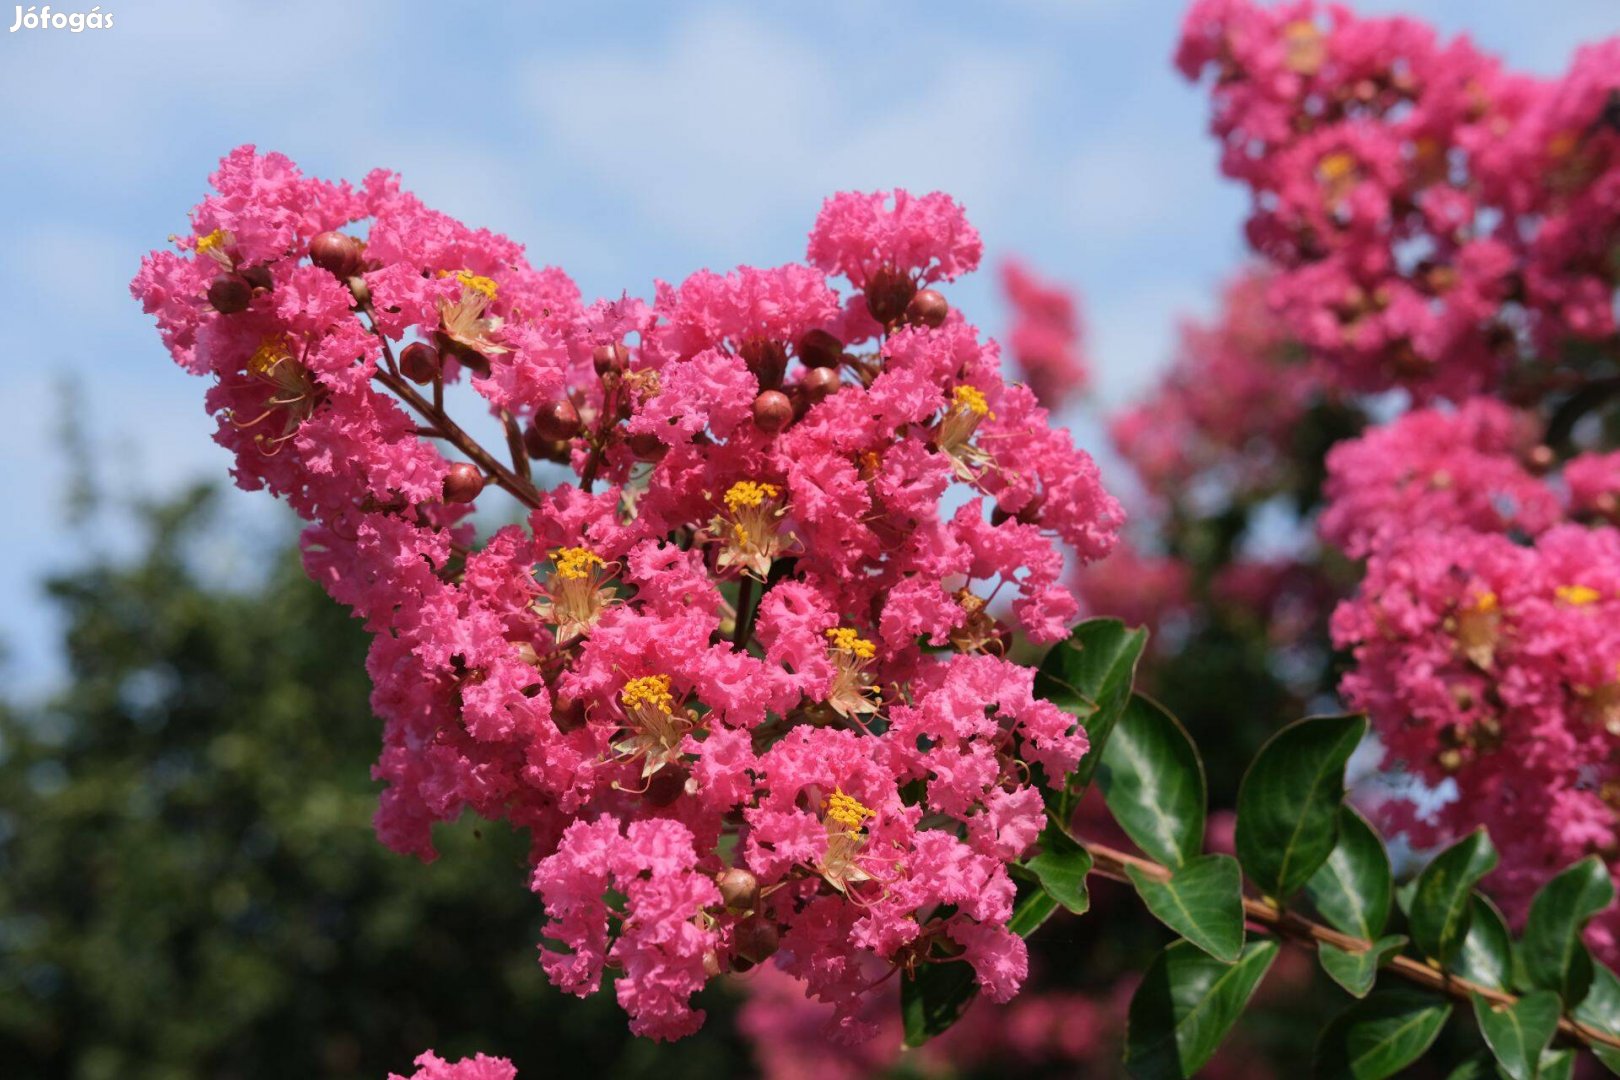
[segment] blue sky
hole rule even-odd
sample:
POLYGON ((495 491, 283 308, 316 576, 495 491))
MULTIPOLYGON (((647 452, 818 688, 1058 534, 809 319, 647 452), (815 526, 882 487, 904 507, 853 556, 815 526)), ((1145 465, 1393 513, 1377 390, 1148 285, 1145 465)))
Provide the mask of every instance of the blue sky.
MULTIPOLYGON (((376 165, 396 169, 429 203, 527 243, 532 260, 566 267, 589 295, 647 291, 653 278, 798 258, 821 197, 834 190, 899 186, 955 193, 985 237, 988 261, 1016 251, 1084 293, 1103 406, 1139 393, 1168 355, 1177 315, 1206 310, 1216 282, 1240 259, 1241 193, 1217 178, 1203 100, 1168 65, 1183 5, 1162 0, 1018 0, 1000 3, 616 3, 134 2, 111 2, 111 31, 0 34, 0 316, 12 328, 4 360, 6 419, 0 426, 0 497, 11 523, 0 531, 0 626, 11 693, 37 693, 61 675, 53 625, 38 590, 40 576, 84 558, 89 547, 125 550, 128 520, 107 515, 89 540, 64 528, 59 382, 73 379, 104 488, 158 494, 201 476, 223 477, 228 462, 200 408, 203 385, 172 366, 125 287, 142 253, 181 229, 217 157, 244 141, 287 153, 314 175, 358 177, 376 165)), ((1475 38, 1522 68, 1555 73, 1577 43, 1620 31, 1615 0, 1363 3, 1362 10, 1405 10, 1475 38)), ((989 274, 951 288, 951 297, 992 333, 1002 321, 989 274)), ((239 535, 275 527, 259 496, 230 500, 239 535)), ((251 571, 252 545, 223 541, 207 554, 221 575, 251 571)), ((1076 413, 1077 437, 1095 446, 1096 424, 1076 413)))

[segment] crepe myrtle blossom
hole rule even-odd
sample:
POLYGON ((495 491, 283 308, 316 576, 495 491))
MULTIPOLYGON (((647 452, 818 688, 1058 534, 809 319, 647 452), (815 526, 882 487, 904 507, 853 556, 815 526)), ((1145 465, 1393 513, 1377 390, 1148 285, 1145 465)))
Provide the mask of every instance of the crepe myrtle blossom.
POLYGON ((1014 315, 1006 340, 1013 361, 1042 404, 1054 409, 1084 391, 1089 381, 1089 367, 1082 353, 1083 326, 1077 300, 1072 291, 1041 277, 1019 259, 1006 259, 1001 265, 1001 287, 1014 315))
POLYGON ((395 850, 433 859, 432 826, 468 810, 530 831, 533 888, 547 911, 540 961, 555 984, 583 996, 611 981, 636 1033, 674 1039, 700 1026, 689 999, 713 976, 770 962, 829 1007, 832 1027, 851 1040, 875 1030, 861 1006, 876 973, 934 963, 967 963, 989 999, 1011 998, 1028 969, 1023 940, 1007 928, 1014 892, 1007 865, 1026 853, 1045 818, 1031 775, 1066 776, 1088 748, 1073 717, 1032 696, 1032 672, 1002 659, 1015 632, 1041 643, 1062 638, 1078 611, 1065 566, 1106 556, 1123 520, 1092 464, 1025 386, 1004 383, 999 355, 938 289, 978 264, 980 238, 947 195, 839 194, 826 201, 811 233, 808 263, 696 273, 681 282, 588 303, 563 271, 531 265, 517 244, 427 208, 384 171, 353 184, 307 178, 287 158, 242 147, 225 157, 189 227, 145 260, 132 286, 179 365, 210 380, 206 401, 241 486, 280 495, 308 522, 301 542, 306 570, 371 630, 372 707, 384 723, 377 835, 395 850), (486 449, 452 418, 446 390, 457 385, 504 429, 506 446, 486 449), (502 492, 527 516, 481 537, 470 517, 502 492))
POLYGON ((518 1072, 509 1060, 479 1053, 455 1062, 446 1061, 430 1050, 418 1056, 413 1063, 417 1069, 408 1077, 390 1072, 388 1080, 515 1080, 518 1072))
POLYGON ((1189 79, 1207 76, 1223 171, 1252 190, 1249 242, 1276 270, 1267 297, 1300 342, 1323 357, 1341 384, 1362 391, 1404 386, 1419 397, 1460 397, 1497 388, 1520 367, 1546 367, 1573 341, 1600 345, 1617 332, 1613 294, 1620 272, 1611 252, 1620 206, 1620 37, 1580 49, 1563 76, 1542 80, 1510 71, 1464 36, 1443 41, 1431 27, 1404 17, 1359 18, 1343 7, 1298 0, 1274 4, 1243 0, 1197 0, 1186 17, 1176 62, 1189 79))

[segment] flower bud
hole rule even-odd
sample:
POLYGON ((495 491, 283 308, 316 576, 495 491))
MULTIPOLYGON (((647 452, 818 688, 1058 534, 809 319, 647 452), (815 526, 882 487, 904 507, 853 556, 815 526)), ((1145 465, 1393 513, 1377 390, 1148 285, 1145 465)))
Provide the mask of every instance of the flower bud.
POLYGON ((326 231, 315 236, 310 242, 309 254, 313 264, 331 273, 341 281, 346 281, 361 271, 363 261, 362 246, 358 240, 338 231, 326 231))
POLYGON ((649 805, 656 807, 667 807, 683 794, 691 771, 677 761, 662 766, 649 778, 644 798, 649 805))
POLYGON ((916 286, 908 276, 894 269, 885 267, 873 274, 866 284, 865 295, 868 310, 877 321, 888 326, 899 320, 905 313, 909 304, 916 292, 916 286))
POLYGON ((906 320, 913 325, 921 325, 930 328, 937 328, 943 324, 949 312, 949 304, 941 293, 933 289, 923 289, 916 293, 907 305, 905 311, 906 320))
POLYGON ((458 462, 451 465, 444 481, 443 492, 445 501, 451 503, 470 503, 479 495, 485 484, 484 478, 477 466, 464 462, 458 462))
POLYGON ((629 362, 629 351, 623 342, 597 346, 593 353, 593 364, 598 376, 625 371, 629 362))
POLYGON ((586 711, 583 701, 567 695, 559 694, 552 703, 551 718, 558 731, 566 734, 582 727, 586 720, 586 711))
POLYGON ((370 288, 363 276, 357 274, 348 278, 346 284, 358 307, 364 308, 370 304, 372 298, 370 288))
POLYGON ((837 368, 842 361, 843 345, 836 336, 825 330, 817 329, 807 332, 798 342, 798 355, 802 363, 811 368, 837 368))
POLYGON ((794 413, 793 405, 787 395, 777 390, 766 390, 758 395, 754 401, 752 410, 755 424, 760 430, 770 434, 778 433, 791 423, 794 413))
POLYGON ((533 429, 544 439, 549 442, 569 440, 577 436, 582 429, 582 422, 578 411, 573 402, 566 398, 559 398, 541 406, 533 418, 533 429))
POLYGON ((238 273, 241 278, 248 283, 254 293, 273 291, 274 282, 268 266, 260 264, 255 266, 239 268, 238 273))
POLYGON ((746 341, 740 346, 739 353, 763 390, 774 390, 780 388, 788 359, 785 349, 780 342, 757 336, 746 341))
POLYGON ((661 460, 666 454, 670 447, 651 432, 640 432, 628 436, 626 444, 638 460, 650 462, 661 460))
POLYGON ((440 367, 440 357, 438 351, 430 345, 423 342, 413 342, 405 347, 400 356, 400 368, 405 377, 418 384, 428 384, 439 375, 440 367))
POLYGON ((776 952, 780 942, 780 933, 774 922, 759 916, 753 916, 738 922, 733 930, 733 949, 734 955, 753 964, 761 963, 776 952))
POLYGON ((836 392, 843 384, 837 369, 832 367, 816 367, 805 373, 802 383, 809 404, 818 403, 836 392))
POLYGON ((531 458, 562 464, 569 464, 572 453, 572 442, 564 440, 548 440, 542 437, 531 425, 523 433, 525 450, 531 458))
POLYGON ((214 278, 207 290, 207 297, 210 304, 219 313, 228 315, 238 313, 247 309, 252 299, 252 286, 239 275, 227 273, 214 278))
POLYGON ((751 912, 759 906, 759 885, 756 876, 747 870, 739 867, 732 867, 723 871, 715 877, 725 908, 735 913, 751 912))
POLYGON ((1531 448, 1526 455, 1526 466, 1533 473, 1537 475, 1543 475, 1552 470, 1558 464, 1557 453, 1549 446, 1542 444, 1531 448))

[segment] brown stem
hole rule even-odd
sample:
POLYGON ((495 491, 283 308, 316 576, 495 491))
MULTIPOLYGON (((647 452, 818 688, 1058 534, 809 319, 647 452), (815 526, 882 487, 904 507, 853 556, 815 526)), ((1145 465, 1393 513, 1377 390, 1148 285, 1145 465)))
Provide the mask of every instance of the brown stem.
POLYGON ((503 408, 499 414, 506 436, 514 473, 525 482, 532 482, 528 455, 525 447, 522 433, 515 419, 503 408))
POLYGON ((580 487, 583 492, 590 494, 601 463, 611 425, 616 422, 618 405, 617 395, 620 384, 616 383, 604 389, 601 411, 595 432, 589 437, 590 449, 581 477, 580 487))
MULTIPOLYGON (((1343 933, 1308 919, 1294 912, 1282 910, 1268 901, 1245 897, 1243 903, 1246 918, 1271 930, 1280 937, 1311 949, 1326 943, 1351 952, 1364 952, 1373 947, 1373 942, 1343 933)), ((1466 1001, 1471 993, 1477 994, 1494 1005, 1513 1006, 1519 999, 1516 995, 1488 987, 1446 972, 1410 957, 1397 955, 1383 962, 1383 968, 1416 985, 1466 1001)), ((1126 870, 1130 866, 1161 881, 1171 877, 1171 870, 1159 864, 1097 843, 1079 841, 1091 854, 1094 872, 1112 880, 1131 883, 1126 870)), ((1558 1028, 1560 1033, 1589 1047, 1602 1046, 1620 1049, 1620 1037, 1613 1036, 1567 1017, 1560 1017, 1558 1028)))
POLYGON ((733 646, 746 650, 750 629, 755 580, 745 573, 740 579, 733 638, 733 646))

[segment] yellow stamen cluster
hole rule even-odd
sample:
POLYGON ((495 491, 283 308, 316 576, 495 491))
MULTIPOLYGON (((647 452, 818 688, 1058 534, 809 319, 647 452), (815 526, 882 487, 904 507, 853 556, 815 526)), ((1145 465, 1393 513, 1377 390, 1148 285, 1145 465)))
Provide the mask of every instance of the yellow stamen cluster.
POLYGON ((582 580, 588 577, 593 567, 605 567, 604 560, 590 549, 582 547, 567 547, 558 550, 553 557, 558 577, 571 580, 582 580))
POLYGON ((670 689, 671 681, 667 675, 656 675, 635 678, 628 681, 622 690, 620 696, 621 702, 626 709, 634 709, 640 706, 648 706, 662 713, 669 714, 673 712, 674 699, 670 689))
POLYGON ((1356 168, 1356 158, 1346 151, 1338 150, 1325 155, 1318 163, 1318 175, 1326 183, 1333 185, 1339 184, 1352 176, 1356 168))
POLYGON ((986 416, 990 414, 988 403, 983 393, 974 387, 966 385, 958 385, 953 392, 953 402, 955 406, 981 417, 986 416))
POLYGON ((843 650, 860 659, 867 660, 873 659, 876 653, 875 646, 871 641, 860 638, 857 631, 852 628, 840 627, 826 630, 825 634, 832 644, 833 648, 843 650))
POLYGON ((262 379, 274 380, 277 368, 282 364, 292 359, 291 351, 285 338, 281 336, 266 337, 247 362, 246 368, 249 373, 262 379))
POLYGON ((1597 602, 1601 597, 1601 593, 1596 589, 1583 585, 1557 586, 1555 593, 1558 600, 1572 606, 1584 606, 1597 602))
POLYGON ((826 800, 826 819, 852 831, 861 829, 866 819, 876 816, 876 812, 845 793, 839 788, 826 800))
POLYGON ((1486 591, 1476 597, 1470 609, 1471 611, 1483 614, 1489 614, 1498 610, 1499 602, 1497 595, 1493 592, 1486 591))
POLYGON ((1285 62, 1290 70, 1303 75, 1312 75, 1319 71, 1325 59, 1325 50, 1322 33, 1312 21, 1303 19, 1292 22, 1284 28, 1285 62))
POLYGON ((458 280, 463 286, 481 293, 488 299, 493 299, 497 292, 497 283, 490 278, 474 274, 466 270, 462 270, 456 274, 458 280))
POLYGON ((749 480, 734 483, 725 494, 724 499, 727 505, 734 513, 745 508, 758 508, 767 499, 774 499, 780 497, 780 489, 777 485, 749 480))
POLYGON ((195 252, 200 255, 207 254, 218 248, 222 248, 228 241, 227 233, 220 229, 216 229, 196 240, 195 252))

